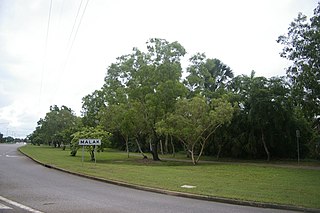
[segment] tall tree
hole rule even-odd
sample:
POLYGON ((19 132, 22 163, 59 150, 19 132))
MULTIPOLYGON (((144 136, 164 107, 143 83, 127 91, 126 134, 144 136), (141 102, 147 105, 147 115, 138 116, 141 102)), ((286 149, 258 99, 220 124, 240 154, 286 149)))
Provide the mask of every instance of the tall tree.
MULTIPOLYGON (((291 96, 290 90, 290 86, 284 77, 274 77, 269 79, 262 77, 256 77, 253 71, 250 76, 243 75, 235 77, 230 85, 230 89, 236 94, 237 100, 240 104, 240 111, 236 115, 229 129, 229 134, 232 134, 233 142, 232 149, 236 157, 246 157, 255 158, 265 156, 269 159, 273 156, 291 158, 296 156, 295 132, 297 129, 304 130, 304 138, 301 146, 305 147, 306 142, 310 139, 309 131, 302 116, 294 105, 294 97, 291 96)), ((304 147, 304 154, 306 153, 304 147)))
POLYGON ((188 75, 185 81, 185 83, 193 95, 201 93, 203 95, 209 98, 211 98, 215 96, 219 90, 224 90, 227 83, 229 81, 233 78, 233 73, 230 67, 229 67, 223 63, 218 59, 210 59, 205 57, 207 56, 203 53, 197 53, 190 58, 191 65, 187 69, 188 75))
POLYGON ((146 157, 143 152, 139 140, 140 136, 145 134, 146 130, 146 125, 144 119, 141 119, 142 115, 141 106, 138 102, 134 102, 129 104, 120 103, 119 105, 111 105, 107 107, 102 111, 101 116, 101 125, 107 130, 111 132, 116 132, 120 134, 125 142, 126 150, 129 158, 129 143, 130 139, 135 140, 134 144, 136 144, 138 149, 144 157, 146 157))
POLYGON ((296 98, 297 104, 302 106, 306 115, 309 119, 313 119, 315 116, 320 115, 320 42, 320 1, 314 11, 314 15, 310 18, 310 22, 307 21, 307 17, 300 13, 296 19, 289 26, 287 35, 279 36, 277 42, 285 45, 280 55, 292 61, 293 63, 287 70, 287 74, 293 85, 293 94, 296 98))
POLYGON ((82 98, 82 120, 84 125, 90 127, 94 127, 98 126, 100 118, 99 117, 99 113, 101 109, 105 108, 105 94, 103 90, 95 90, 92 94, 86 95, 86 96, 82 98))
POLYGON ((152 145, 151 152, 154 160, 159 160, 158 151, 159 136, 156 131, 155 124, 165 116, 169 112, 173 110, 173 106, 178 97, 184 96, 186 90, 180 80, 182 74, 182 70, 180 60, 185 53, 185 49, 177 42, 169 42, 163 39, 150 39, 147 43, 147 51, 143 52, 136 48, 134 48, 132 53, 118 58, 118 61, 110 66, 108 70, 108 74, 105 79, 105 84, 104 88, 108 93, 117 95, 115 99, 111 99, 107 104, 118 104, 122 102, 130 103, 135 102, 140 103, 141 116, 145 123, 145 127, 152 145))
POLYGON ((60 147, 61 143, 66 142, 64 143, 68 143, 71 141, 62 141, 65 139, 69 138, 72 133, 67 131, 69 128, 73 128, 79 124, 79 119, 69 107, 63 106, 59 107, 55 105, 50 106, 50 110, 43 119, 41 118, 38 122, 38 126, 34 132, 34 137, 30 137, 37 140, 36 144, 40 142, 51 145, 55 147, 60 147))

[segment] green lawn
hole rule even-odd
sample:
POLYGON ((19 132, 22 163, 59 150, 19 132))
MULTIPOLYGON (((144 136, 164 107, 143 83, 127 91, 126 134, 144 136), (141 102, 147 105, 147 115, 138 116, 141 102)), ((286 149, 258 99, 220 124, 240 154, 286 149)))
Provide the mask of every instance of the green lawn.
POLYGON ((320 170, 315 170, 296 168, 284 168, 271 165, 273 164, 221 163, 201 163, 195 166, 188 162, 178 162, 168 161, 154 162, 150 160, 142 160, 141 156, 132 155, 128 159, 125 153, 110 150, 97 154, 97 164, 89 161, 89 154, 85 152, 85 161, 82 166, 81 159, 81 149, 75 158, 69 155, 70 151, 41 146, 32 146, 30 145, 19 148, 23 152, 44 163, 76 172, 82 173, 111 180, 115 180, 139 185, 170 190, 211 196, 231 198, 242 200, 284 204, 313 208, 320 208, 320 170), (181 188, 182 185, 192 185, 197 188, 189 189, 181 188))

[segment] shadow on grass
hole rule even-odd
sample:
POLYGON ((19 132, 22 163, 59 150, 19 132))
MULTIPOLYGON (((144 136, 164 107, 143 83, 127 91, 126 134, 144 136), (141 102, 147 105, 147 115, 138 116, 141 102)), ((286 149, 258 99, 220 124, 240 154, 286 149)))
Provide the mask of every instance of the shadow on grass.
POLYGON ((97 159, 97 164, 114 164, 125 165, 144 166, 160 167, 177 166, 191 166, 194 164, 187 162, 169 161, 163 160, 159 161, 155 161, 151 159, 144 159, 130 158, 128 159, 100 159, 102 160, 97 159))

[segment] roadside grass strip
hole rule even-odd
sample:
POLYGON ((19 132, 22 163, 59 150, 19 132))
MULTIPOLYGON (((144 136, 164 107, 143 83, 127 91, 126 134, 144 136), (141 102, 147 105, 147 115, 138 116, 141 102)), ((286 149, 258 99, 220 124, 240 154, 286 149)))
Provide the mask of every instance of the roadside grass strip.
POLYGON ((320 170, 313 170, 304 168, 280 167, 272 164, 232 163, 227 162, 203 163, 193 166, 190 162, 172 161, 164 160, 159 162, 155 162, 149 159, 142 159, 142 156, 132 154, 129 159, 123 152, 108 150, 104 152, 97 153, 97 163, 91 162, 89 153, 85 153, 85 159, 83 165, 81 162, 81 153, 78 153, 76 157, 70 157, 70 150, 64 150, 43 146, 35 146, 29 145, 20 148, 20 150, 34 159, 43 163, 74 172, 92 176, 108 180, 118 181, 141 186, 206 196, 234 199, 238 200, 277 204, 308 208, 320 209, 320 170))

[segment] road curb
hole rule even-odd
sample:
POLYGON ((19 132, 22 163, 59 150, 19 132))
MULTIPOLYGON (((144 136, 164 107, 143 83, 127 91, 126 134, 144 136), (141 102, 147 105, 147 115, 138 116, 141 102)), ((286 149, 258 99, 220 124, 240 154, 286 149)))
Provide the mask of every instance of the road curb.
POLYGON ((130 188, 163 194, 187 198, 209 201, 224 203, 238 205, 255 207, 266 208, 295 211, 301 212, 320 213, 320 209, 307 208, 295 206, 286 205, 269 203, 258 202, 252 201, 247 201, 234 199, 218 197, 199 195, 181 192, 172 191, 161 189, 154 188, 138 185, 131 184, 124 182, 112 180, 96 177, 67 170, 48 164, 43 163, 35 159, 23 152, 18 148, 19 152, 26 156, 30 159, 39 164, 46 167, 74 175, 111 184, 130 188))

